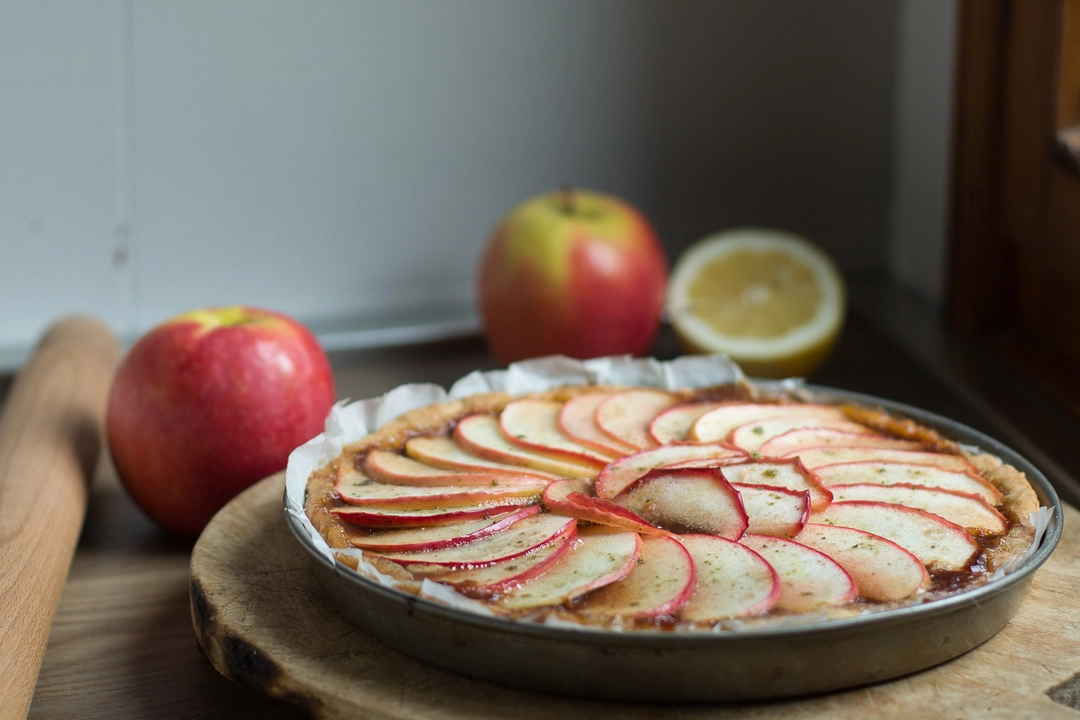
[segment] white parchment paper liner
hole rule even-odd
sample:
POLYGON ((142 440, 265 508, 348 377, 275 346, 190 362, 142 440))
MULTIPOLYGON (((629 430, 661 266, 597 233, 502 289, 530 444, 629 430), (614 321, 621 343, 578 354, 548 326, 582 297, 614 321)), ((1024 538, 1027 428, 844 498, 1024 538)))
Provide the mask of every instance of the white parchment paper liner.
MULTIPOLYGON (((519 395, 565 386, 600 384, 657 387, 663 389, 696 388, 742 381, 746 379, 739 366, 725 357, 717 355, 682 356, 671 361, 625 356, 614 356, 581 361, 562 356, 550 356, 511 364, 506 370, 474 371, 455 382, 448 391, 435 384, 406 384, 393 389, 381 397, 335 404, 326 420, 324 432, 290 453, 286 472, 286 511, 298 521, 318 553, 335 566, 339 573, 353 573, 352 569, 336 561, 335 553, 358 559, 360 573, 387 586, 398 588, 398 583, 364 560, 360 549, 331 550, 303 510, 307 479, 314 471, 335 459, 346 444, 357 441, 407 411, 428 405, 485 392, 503 392, 519 395)), ((457 593, 452 587, 424 579, 418 596, 467 611, 489 616, 494 615, 485 604, 457 593)), ((1044 507, 1030 516, 1036 530, 1035 540, 1026 552, 995 571, 990 580, 995 580, 1016 570, 1036 551, 1052 518, 1052 508, 1044 507)), ((795 616, 789 619, 794 624, 822 621, 818 613, 808 613, 805 617, 795 616)), ((798 378, 781 382, 782 389, 795 390, 802 383, 798 378)), ((563 627, 580 627, 549 615, 545 621, 563 627)), ((741 625, 734 623, 724 628, 737 631, 741 625)))

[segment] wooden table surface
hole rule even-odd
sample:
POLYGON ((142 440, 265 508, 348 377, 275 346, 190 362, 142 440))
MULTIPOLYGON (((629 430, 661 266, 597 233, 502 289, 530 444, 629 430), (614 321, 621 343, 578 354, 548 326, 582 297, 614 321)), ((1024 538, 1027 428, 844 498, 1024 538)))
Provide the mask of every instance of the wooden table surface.
MULTIPOLYGON (((197 648, 188 607, 188 570, 192 543, 168 537, 145 519, 124 493, 109 466, 102 467, 96 479, 85 524, 57 614, 29 715, 33 718, 295 718, 304 716, 296 709, 221 677, 197 648)), ((913 362, 911 357, 865 321, 852 316, 833 358, 813 380, 819 383, 884 396, 932 410, 994 434, 973 406, 913 362)), ((340 353, 333 356, 339 397, 356 399, 377 395, 403 382, 424 381, 446 385, 472 369, 496 366, 478 340, 463 340, 408 348, 340 353)), ((665 334, 658 342, 656 354, 663 358, 678 354, 672 339, 665 334)))

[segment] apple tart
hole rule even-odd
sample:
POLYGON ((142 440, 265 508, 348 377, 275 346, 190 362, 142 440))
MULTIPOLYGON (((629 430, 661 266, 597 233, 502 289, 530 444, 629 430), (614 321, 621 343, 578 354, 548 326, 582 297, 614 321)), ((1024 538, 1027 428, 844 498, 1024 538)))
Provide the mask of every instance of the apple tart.
POLYGON ((930 601, 984 584, 1033 545, 1038 498, 1023 474, 994 456, 955 443, 930 428, 872 407, 826 404, 797 391, 765 391, 742 381, 700 389, 670 391, 647 387, 573 386, 526 394, 484 393, 411 410, 354 443, 308 477, 304 512, 340 562, 414 594, 439 583, 497 616, 625 628, 717 629, 733 622, 754 623, 842 617, 930 601))

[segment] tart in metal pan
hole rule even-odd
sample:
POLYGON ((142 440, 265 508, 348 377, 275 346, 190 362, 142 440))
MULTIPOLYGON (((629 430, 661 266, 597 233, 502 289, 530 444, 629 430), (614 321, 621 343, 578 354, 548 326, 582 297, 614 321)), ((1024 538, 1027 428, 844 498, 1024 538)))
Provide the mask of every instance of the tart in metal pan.
POLYGON ((909 418, 953 441, 976 446, 1025 474, 1043 506, 1053 509, 1051 521, 1034 553, 1016 570, 987 584, 930 602, 818 622, 775 622, 709 631, 691 630, 617 630, 486 617, 386 586, 327 558, 294 512, 286 513, 291 528, 313 557, 319 582, 340 611, 358 626, 394 648, 434 664, 472 676, 526 688, 599 698, 665 701, 715 701, 781 697, 847 688, 907 674, 953 658, 985 641, 1007 623, 1021 602, 1033 574, 1054 548, 1061 532, 1061 514, 1056 494, 1038 470, 1010 449, 967 427, 929 413, 881 399, 825 388, 806 387, 802 391, 816 401, 879 407, 896 416, 909 418))

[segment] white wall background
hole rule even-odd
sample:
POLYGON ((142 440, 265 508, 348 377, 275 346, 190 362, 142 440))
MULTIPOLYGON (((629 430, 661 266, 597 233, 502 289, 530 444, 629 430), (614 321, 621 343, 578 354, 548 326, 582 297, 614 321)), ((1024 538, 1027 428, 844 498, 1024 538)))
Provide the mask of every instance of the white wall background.
POLYGON ((911 20, 910 8, 933 0, 866 2, 859 0, 698 0, 667 4, 662 0, 324 0, 314 3, 278 1, 0 0, 0 347, 26 347, 52 318, 71 311, 95 313, 127 337, 192 306, 239 302, 275 307, 312 323, 339 321, 405 308, 471 308, 474 266, 489 230, 506 210, 533 193, 567 182, 623 194, 654 219, 673 259, 688 243, 713 230, 745 222, 778 225, 805 232, 852 271, 883 268, 897 253, 898 206, 892 193, 896 155, 894 123, 906 123, 895 98, 926 70, 897 44, 933 30, 911 20))
POLYGON ((956 0, 904 0, 900 11, 895 113, 893 186, 891 196, 888 265, 893 277, 936 307, 942 304, 947 261, 948 205, 951 178, 952 119, 958 25, 956 0))

